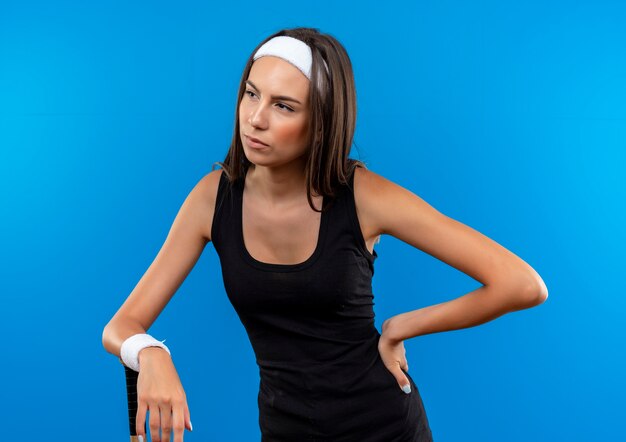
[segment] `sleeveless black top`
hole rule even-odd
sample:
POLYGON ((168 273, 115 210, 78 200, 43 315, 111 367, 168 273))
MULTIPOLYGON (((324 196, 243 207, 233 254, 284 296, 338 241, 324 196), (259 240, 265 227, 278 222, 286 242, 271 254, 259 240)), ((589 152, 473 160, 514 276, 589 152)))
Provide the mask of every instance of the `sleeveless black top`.
POLYGON ((358 219, 354 199, 352 173, 348 185, 339 187, 337 196, 322 214, 316 248, 309 258, 299 264, 277 264, 258 261, 248 253, 243 239, 242 206, 245 177, 230 185, 223 171, 219 184, 211 232, 211 240, 219 256, 226 293, 247 332, 260 370, 259 405, 259 423, 263 441, 358 441, 362 442, 431 441, 431 433, 418 389, 411 378, 411 393, 405 394, 382 362, 377 346, 380 335, 374 324, 372 280, 377 252, 371 253, 367 250, 358 219))

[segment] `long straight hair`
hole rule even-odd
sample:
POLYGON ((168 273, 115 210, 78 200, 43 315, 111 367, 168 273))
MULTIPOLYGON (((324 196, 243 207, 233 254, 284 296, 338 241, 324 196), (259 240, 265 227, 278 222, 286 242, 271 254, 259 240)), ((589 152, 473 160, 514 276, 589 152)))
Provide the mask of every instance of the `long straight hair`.
POLYGON ((314 28, 299 27, 278 31, 259 43, 248 59, 241 78, 238 94, 233 135, 229 149, 223 162, 215 162, 213 168, 216 164, 221 166, 231 184, 245 175, 251 163, 245 156, 240 136, 239 107, 246 88, 246 81, 254 61, 253 56, 264 43, 277 36, 288 36, 301 40, 311 48, 312 62, 309 96, 310 109, 309 116, 309 149, 306 154, 305 177, 308 201, 311 208, 316 212, 311 196, 312 191, 317 195, 323 195, 330 201, 336 196, 335 189, 338 184, 347 184, 351 175, 357 167, 368 168, 362 161, 348 158, 352 146, 355 129, 357 109, 355 83, 351 61, 344 47, 337 39, 314 28), (327 73, 322 60, 326 62, 328 69, 327 73))

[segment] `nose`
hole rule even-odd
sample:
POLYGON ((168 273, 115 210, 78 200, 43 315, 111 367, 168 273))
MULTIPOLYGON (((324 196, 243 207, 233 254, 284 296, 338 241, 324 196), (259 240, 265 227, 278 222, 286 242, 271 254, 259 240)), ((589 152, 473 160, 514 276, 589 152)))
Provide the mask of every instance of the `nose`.
POLYGON ((262 105, 258 105, 250 111, 249 120, 250 125, 256 128, 263 129, 267 124, 267 120, 264 114, 264 108, 262 105))

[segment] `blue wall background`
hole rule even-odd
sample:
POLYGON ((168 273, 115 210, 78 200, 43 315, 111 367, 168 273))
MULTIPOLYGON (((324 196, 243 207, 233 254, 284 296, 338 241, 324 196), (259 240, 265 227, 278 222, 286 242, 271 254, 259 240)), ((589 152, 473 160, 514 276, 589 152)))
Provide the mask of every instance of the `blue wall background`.
MULTIPOLYGON (((621 1, 444 1, 382 3, 206 2, 68 2, 0 2, 0 117, 1 273, 2 397, 0 415, 6 440, 41 440, 50 436, 73 440, 112 441, 127 438, 126 402, 122 365, 101 347, 101 331, 154 259, 182 202, 195 183, 225 156, 233 127, 237 84, 247 56, 262 38, 283 27, 312 26, 336 36, 346 47, 354 64, 359 110, 353 157, 365 161, 371 169, 414 192, 440 211, 476 229, 519 255, 538 271, 549 288, 550 298, 538 308, 512 313, 478 327, 418 337, 405 342, 411 375, 418 384, 436 441, 613 441, 623 437, 625 373, 623 316, 626 305, 624 272, 626 168, 626 8, 621 1)), ((250 343, 224 292, 217 254, 209 243, 199 262, 149 332, 168 343, 188 397, 194 432, 184 434, 188 441, 260 441, 257 404, 258 373, 250 343)), ((458 297, 480 286, 476 280, 396 239, 385 235, 379 244, 374 285, 378 329, 387 317, 458 297)))

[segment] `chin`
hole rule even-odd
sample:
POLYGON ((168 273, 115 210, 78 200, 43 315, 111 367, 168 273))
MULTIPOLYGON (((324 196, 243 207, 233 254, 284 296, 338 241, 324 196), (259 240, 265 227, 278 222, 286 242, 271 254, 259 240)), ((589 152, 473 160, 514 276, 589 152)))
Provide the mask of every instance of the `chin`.
POLYGON ((262 155, 255 155, 255 152, 253 151, 250 153, 244 146, 244 155, 249 162, 253 165, 266 166, 271 166, 272 164, 271 162, 266 160, 266 159, 267 158, 262 155))

